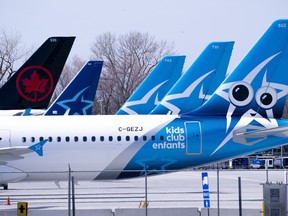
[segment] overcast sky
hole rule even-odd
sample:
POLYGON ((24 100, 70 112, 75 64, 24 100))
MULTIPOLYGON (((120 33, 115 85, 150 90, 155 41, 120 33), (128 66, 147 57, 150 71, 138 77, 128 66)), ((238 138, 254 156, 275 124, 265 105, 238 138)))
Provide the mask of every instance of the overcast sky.
POLYGON ((189 67, 207 44, 213 41, 236 41, 229 67, 229 72, 234 68, 275 19, 288 18, 288 0, 166 0, 83 0, 6 0, 1 2, 0 23, 0 28, 7 31, 18 32, 21 36, 21 43, 28 47, 34 46, 36 50, 49 36, 77 36, 69 57, 76 55, 89 61, 90 47, 96 36, 105 32, 111 32, 117 34, 127 33, 131 31, 148 32, 150 36, 154 36, 159 40, 163 39, 175 43, 177 54, 186 55, 185 69, 189 67))

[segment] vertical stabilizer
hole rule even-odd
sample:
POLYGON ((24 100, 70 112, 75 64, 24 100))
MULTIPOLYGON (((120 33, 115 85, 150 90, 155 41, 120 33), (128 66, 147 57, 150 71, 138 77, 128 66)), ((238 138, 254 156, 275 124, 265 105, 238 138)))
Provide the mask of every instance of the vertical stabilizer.
POLYGON ((127 115, 136 114, 146 114, 150 113, 163 98, 166 94, 179 78, 181 75, 185 58, 185 56, 167 56, 162 59, 158 64, 138 87, 134 93, 130 96, 126 102, 116 114, 118 115, 121 114, 127 115))
POLYGON ((75 37, 50 37, 42 45, 2 87, 0 90, 0 110, 19 109, 25 109, 29 108, 38 109, 42 109, 47 108, 52 95, 61 73, 75 39, 75 37))
POLYGON ((197 108, 204 104, 220 84, 224 80, 229 62, 234 43, 235 42, 213 42, 208 45, 202 53, 191 66, 175 84, 163 99, 151 113, 152 114, 182 114, 188 112, 197 108))
POLYGON ((103 64, 103 61, 88 61, 83 67, 75 76, 58 97, 48 109, 44 115, 89 115, 92 113, 92 109, 99 80, 103 64))
POLYGON ((288 20, 279 20, 274 22, 235 69, 224 81, 208 101, 193 113, 195 115, 204 115, 225 116, 229 119, 234 116, 240 117, 245 116, 253 116, 260 115, 266 118, 281 118, 282 116, 288 90, 288 20))

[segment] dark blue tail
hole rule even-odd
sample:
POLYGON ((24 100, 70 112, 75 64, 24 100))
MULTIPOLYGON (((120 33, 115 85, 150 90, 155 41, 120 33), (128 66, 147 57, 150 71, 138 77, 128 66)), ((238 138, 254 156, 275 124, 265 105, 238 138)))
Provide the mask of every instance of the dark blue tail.
POLYGON ((99 80, 100 75, 102 69, 103 61, 89 61, 84 66, 58 97, 48 109, 44 115, 65 115, 63 114, 72 115, 88 115, 92 113, 92 109, 99 80))

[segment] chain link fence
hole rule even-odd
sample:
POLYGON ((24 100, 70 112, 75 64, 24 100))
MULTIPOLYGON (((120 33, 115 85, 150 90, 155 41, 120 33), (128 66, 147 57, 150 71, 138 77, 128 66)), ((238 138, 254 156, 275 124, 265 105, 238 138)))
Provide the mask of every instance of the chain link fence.
MULTIPOLYGON (((210 169, 208 170, 185 170, 177 172, 167 172, 165 174, 121 180, 101 181, 78 181, 75 177, 75 209, 110 209, 115 212, 115 209, 128 208, 198 208, 200 210, 204 208, 203 200, 202 181, 201 175, 203 171, 208 173, 210 197, 210 207, 223 209, 227 208, 232 209, 239 209, 239 188, 238 179, 241 178, 241 185, 242 209, 256 209, 261 210, 263 199, 263 188, 262 184, 266 182, 285 182, 285 170, 251 170, 253 169, 245 170, 223 169, 210 169), (220 178, 217 182, 217 174, 220 178)), ((0 190, 0 209, 8 209, 15 208, 18 202, 27 202, 30 209, 47 209, 51 210, 68 209, 68 171, 62 171, 67 173, 67 181, 55 182, 51 181, 43 182, 27 182, 9 183, 8 190, 0 190)), ((71 176, 85 175, 87 172, 75 172, 71 171, 71 176)), ((50 179, 53 179, 53 172, 51 172, 50 179)), ((50 174, 46 172, 45 175, 50 174)), ((95 174, 99 172, 95 171, 95 174)))

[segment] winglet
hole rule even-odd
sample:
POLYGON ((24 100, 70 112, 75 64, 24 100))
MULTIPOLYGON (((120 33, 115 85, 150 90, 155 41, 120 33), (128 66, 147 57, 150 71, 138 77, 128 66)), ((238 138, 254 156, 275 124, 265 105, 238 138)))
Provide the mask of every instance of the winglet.
POLYGON ((22 116, 30 116, 31 112, 32 109, 30 108, 26 108, 28 109, 25 109, 24 114, 23 112, 22 116))
POLYGON ((35 152, 40 156, 43 156, 43 146, 48 140, 49 139, 44 139, 46 140, 43 140, 33 145, 28 147, 28 149, 29 149, 35 152))

